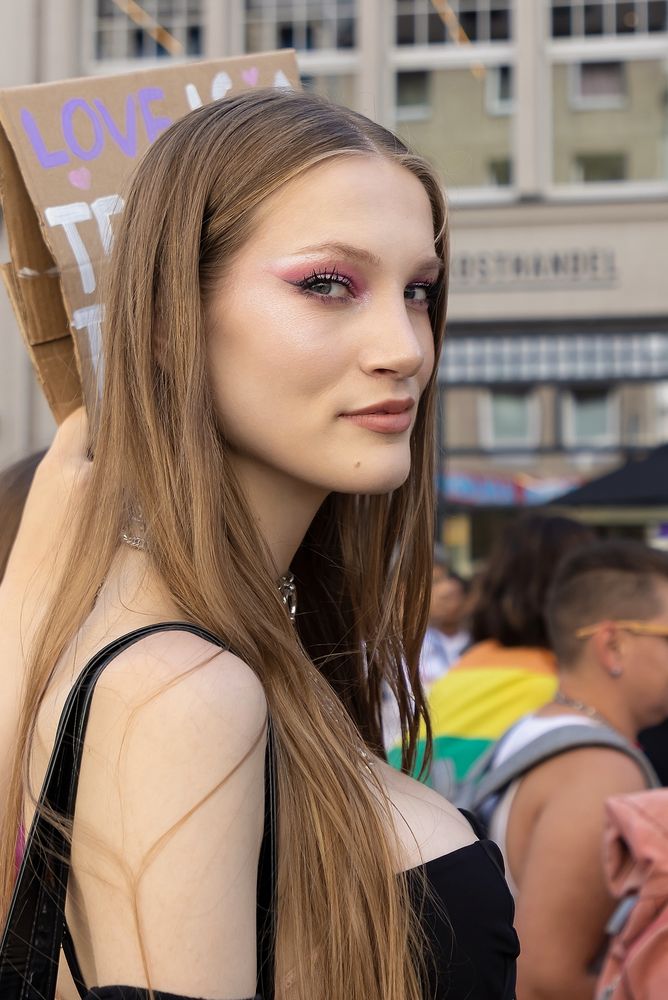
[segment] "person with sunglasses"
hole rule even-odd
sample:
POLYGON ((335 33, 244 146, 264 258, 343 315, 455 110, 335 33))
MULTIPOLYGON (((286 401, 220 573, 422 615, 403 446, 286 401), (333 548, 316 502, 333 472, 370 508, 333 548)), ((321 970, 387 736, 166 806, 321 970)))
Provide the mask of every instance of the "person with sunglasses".
POLYGON ((517 908, 516 926, 522 945, 518 969, 518 996, 525 1000, 592 1000, 597 972, 606 948, 606 925, 616 905, 606 887, 602 858, 604 804, 610 796, 643 790, 655 775, 636 747, 639 731, 668 717, 668 555, 631 540, 610 540, 591 543, 568 555, 559 566, 547 598, 546 620, 558 664, 559 687, 552 701, 514 725, 498 743, 492 759, 492 773, 524 749, 529 757, 534 742, 567 727, 588 727, 602 742, 609 736, 616 737, 621 747, 587 744, 589 731, 579 745, 558 751, 510 782, 495 799, 482 804, 480 811, 488 817, 490 835, 501 847, 517 908))

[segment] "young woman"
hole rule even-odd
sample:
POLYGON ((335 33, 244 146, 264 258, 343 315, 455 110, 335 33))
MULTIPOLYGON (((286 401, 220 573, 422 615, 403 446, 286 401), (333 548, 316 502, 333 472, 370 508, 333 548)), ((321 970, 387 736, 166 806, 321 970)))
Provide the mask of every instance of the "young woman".
POLYGON ((67 893, 68 957, 79 984, 61 978, 61 998, 90 997, 200 997, 215 1000, 253 996, 332 1000, 417 1000, 425 996, 511 999, 517 946, 511 904, 495 852, 444 799, 383 763, 380 719, 381 687, 386 679, 396 691, 410 766, 423 703, 416 670, 429 602, 436 363, 445 323, 447 252, 445 206, 433 170, 387 131, 360 116, 301 93, 257 91, 202 108, 178 122, 152 146, 136 173, 116 235, 107 306, 104 395, 70 560, 31 656, 2 844, 2 907, 9 919, 18 829, 34 820, 33 792, 41 786, 65 701, 104 649, 88 724, 72 743, 79 773, 67 893))

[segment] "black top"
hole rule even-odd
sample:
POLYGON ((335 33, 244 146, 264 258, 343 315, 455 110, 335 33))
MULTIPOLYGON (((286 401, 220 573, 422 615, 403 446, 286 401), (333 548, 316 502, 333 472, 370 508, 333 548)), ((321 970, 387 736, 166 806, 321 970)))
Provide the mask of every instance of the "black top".
MULTIPOLYGON (((437 1000, 513 1000, 515 993, 515 961, 519 951, 518 940, 513 927, 514 907, 512 897, 501 873, 502 865, 500 850, 491 841, 483 840, 431 861, 424 866, 429 892, 421 908, 421 920, 431 953, 428 957, 429 981, 425 996, 437 1000)), ((148 991, 124 986, 92 988, 85 1000, 148 1000, 148 991)), ((422 896, 422 878, 412 878, 412 890, 417 907, 422 896)), ((171 993, 154 992, 155 1000, 195 1000, 171 993)))
MULTIPOLYGON (((515 993, 515 961, 520 950, 513 926, 514 904, 504 878, 500 850, 490 841, 482 840, 429 862, 422 867, 408 872, 410 893, 424 930, 427 948, 426 963, 429 979, 424 993, 432 1000, 513 1000, 515 993)), ((0 940, 0 995, 3 1000, 46 1000, 53 998, 61 945, 81 996, 88 1000, 149 1000, 148 989, 115 985, 86 989, 63 913, 69 870, 70 844, 38 808, 28 839, 5 927, 0 940)), ((95 655, 82 671, 64 707, 39 802, 70 821, 73 817, 86 727, 94 688, 104 668, 115 656, 146 635, 163 630, 188 630, 222 646, 218 638, 191 623, 175 622, 145 627, 116 640, 95 655)), ((261 851, 257 901, 259 994, 253 1000, 273 1000, 272 952, 274 933, 276 854, 276 787, 272 733, 269 725, 265 777, 265 828, 261 851)), ((154 1000, 195 1000, 174 994, 153 991, 154 1000)))

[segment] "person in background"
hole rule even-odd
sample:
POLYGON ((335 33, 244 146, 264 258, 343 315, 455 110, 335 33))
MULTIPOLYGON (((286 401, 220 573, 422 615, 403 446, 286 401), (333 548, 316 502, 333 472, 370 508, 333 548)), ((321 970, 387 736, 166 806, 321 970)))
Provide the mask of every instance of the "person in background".
MULTIPOLYGON (((622 750, 606 746, 583 746, 556 753, 511 783, 494 802, 481 804, 479 812, 491 814, 488 831, 504 852, 508 882, 516 898, 516 925, 522 946, 518 970, 518 996, 523 1000, 592 1000, 598 969, 606 944, 605 927, 616 904, 605 880, 602 849, 605 807, 607 797, 641 791, 656 777, 638 752, 635 759, 622 750)), ((668 717, 668 555, 630 540, 609 540, 575 552, 561 564, 548 597, 546 616, 552 644, 558 661, 558 688, 549 704, 518 722, 500 741, 492 762, 492 770, 545 733, 577 725, 617 733, 633 751, 639 730, 668 717)))
POLYGON ((429 622, 420 658, 420 669, 422 682, 426 690, 452 666, 472 640, 466 624, 469 582, 450 569, 446 553, 442 546, 436 545, 434 552, 429 622))
MULTIPOLYGON (((562 557, 595 539, 591 529, 571 519, 537 513, 519 517, 500 535, 475 588, 471 626, 472 645, 452 668, 432 686, 429 696, 433 742, 432 760, 445 762, 457 780, 461 780, 478 758, 518 719, 549 701, 556 691, 556 663, 550 647, 544 615, 546 594, 557 564, 562 557)), ((388 757, 396 767, 400 762, 399 746, 392 746, 388 757)), ((423 760, 418 754, 418 767, 423 760)))

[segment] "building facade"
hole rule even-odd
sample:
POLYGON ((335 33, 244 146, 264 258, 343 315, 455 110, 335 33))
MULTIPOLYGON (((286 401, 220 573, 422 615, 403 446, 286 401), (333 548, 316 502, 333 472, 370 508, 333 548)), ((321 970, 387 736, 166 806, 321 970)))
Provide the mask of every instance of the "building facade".
MULTIPOLYGON (((667 438, 668 428, 668 14, 667 0, 450 0, 141 0, 27 0, 0 10, 0 86, 124 70, 141 61, 221 56, 295 46, 304 85, 354 107, 397 130, 439 166, 451 196, 452 270, 448 339, 439 374, 443 391, 441 439, 448 456, 440 477, 442 498, 459 511, 536 502, 667 438)), ((41 444, 51 433, 51 422, 36 390, 4 295, 0 308, 0 462, 4 463, 41 444)), ((454 517, 450 529, 452 541, 470 529, 454 517)))

